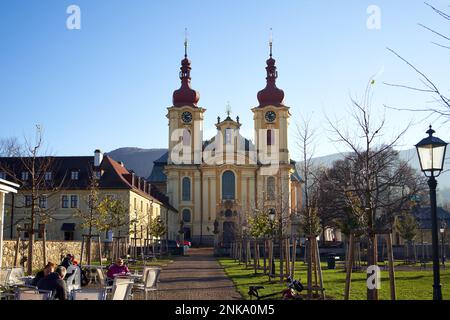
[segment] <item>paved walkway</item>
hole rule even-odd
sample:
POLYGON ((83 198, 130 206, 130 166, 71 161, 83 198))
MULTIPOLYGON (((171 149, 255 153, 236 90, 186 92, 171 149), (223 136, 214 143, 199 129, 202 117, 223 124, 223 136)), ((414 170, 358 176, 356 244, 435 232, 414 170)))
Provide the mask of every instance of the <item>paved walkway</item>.
POLYGON ((157 299, 162 300, 234 300, 241 299, 240 295, 236 290, 232 281, 226 275, 223 269, 213 255, 213 248, 191 248, 189 251, 189 256, 175 258, 174 262, 163 268, 161 275, 157 299))

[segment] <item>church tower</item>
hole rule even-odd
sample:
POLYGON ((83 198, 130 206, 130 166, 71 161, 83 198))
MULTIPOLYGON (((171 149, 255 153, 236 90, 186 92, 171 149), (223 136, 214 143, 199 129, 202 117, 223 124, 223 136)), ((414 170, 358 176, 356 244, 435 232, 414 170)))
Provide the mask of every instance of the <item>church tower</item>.
POLYGON ((168 164, 201 164, 201 155, 203 135, 203 115, 206 110, 197 105, 200 98, 199 94, 196 90, 192 89, 190 84, 191 80, 190 71, 191 73, 191 62, 187 56, 187 41, 185 41, 185 53, 184 58, 181 62, 180 74, 179 75, 181 82, 181 87, 173 93, 173 106, 168 108, 167 118, 169 119, 169 147, 168 164))
POLYGON ((294 167, 291 162, 288 145, 288 136, 289 120, 290 116, 289 107, 284 104, 284 91, 280 89, 276 86, 276 81, 278 74, 275 60, 272 56, 272 41, 270 41, 270 53, 269 58, 266 62, 266 86, 263 90, 259 91, 257 97, 259 105, 252 109, 254 116, 255 144, 258 154, 258 158, 262 165, 257 176, 257 180, 258 190, 264 190, 258 194, 257 204, 259 208, 267 210, 275 210, 276 213, 285 216, 290 215, 291 184, 290 177, 294 167), (267 161, 261 161, 267 156, 271 159, 269 164, 267 161))
POLYGON ((201 234, 203 230, 202 226, 203 214, 201 204, 202 200, 201 183, 201 172, 198 167, 202 162, 203 120, 205 109, 198 106, 200 96, 198 92, 191 88, 191 62, 188 58, 187 51, 187 41, 185 41, 185 53, 184 58, 181 62, 181 66, 179 75, 181 82, 181 87, 173 92, 173 106, 169 107, 167 116, 169 124, 169 140, 167 164, 165 167, 165 172, 167 176, 167 193, 170 203, 180 212, 180 220, 184 223, 179 227, 183 229, 185 239, 190 239, 196 234, 201 234))
POLYGON ((263 90, 259 91, 257 95, 259 106, 252 109, 254 116, 254 127, 257 134, 255 140, 257 148, 262 144, 273 145, 278 141, 280 162, 282 164, 289 164, 290 159, 288 147, 288 131, 290 114, 289 109, 284 103, 284 91, 280 89, 276 86, 276 80, 278 76, 277 68, 275 64, 276 60, 272 56, 272 43, 270 43, 270 56, 267 62, 266 70, 267 74, 266 81, 266 86, 263 90), (267 130, 264 135, 260 130, 267 130), (260 141, 263 137, 265 141, 260 141))

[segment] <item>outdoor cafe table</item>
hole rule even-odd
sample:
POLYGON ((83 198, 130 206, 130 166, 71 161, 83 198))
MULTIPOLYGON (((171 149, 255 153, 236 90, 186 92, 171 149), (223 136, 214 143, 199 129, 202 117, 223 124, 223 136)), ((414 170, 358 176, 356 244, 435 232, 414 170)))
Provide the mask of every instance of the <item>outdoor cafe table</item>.
POLYGON ((129 273, 127 274, 123 273, 113 274, 114 279, 116 277, 120 277, 133 279, 134 282, 138 282, 142 280, 143 275, 142 274, 134 273, 129 273))

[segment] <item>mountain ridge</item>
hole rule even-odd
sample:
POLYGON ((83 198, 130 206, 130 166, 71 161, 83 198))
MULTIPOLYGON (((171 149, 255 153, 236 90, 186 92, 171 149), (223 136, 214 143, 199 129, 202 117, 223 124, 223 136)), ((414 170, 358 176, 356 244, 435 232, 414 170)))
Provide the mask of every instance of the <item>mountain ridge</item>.
MULTIPOLYGON (((168 150, 165 148, 156 148, 146 149, 135 147, 122 147, 105 153, 116 161, 122 161, 128 169, 134 170, 137 175, 146 178, 150 177, 153 167, 153 162, 162 156, 168 150)), ((450 172, 445 172, 438 179, 438 188, 439 198, 443 199, 450 200, 450 172)), ((415 148, 406 150, 400 150, 399 155, 402 160, 408 161, 413 168, 420 170, 420 166, 415 148)), ((312 159, 313 163, 330 167, 334 161, 344 158, 345 153, 337 153, 319 157, 317 157, 312 159)), ((299 166, 301 162, 297 162, 297 166, 299 166)))

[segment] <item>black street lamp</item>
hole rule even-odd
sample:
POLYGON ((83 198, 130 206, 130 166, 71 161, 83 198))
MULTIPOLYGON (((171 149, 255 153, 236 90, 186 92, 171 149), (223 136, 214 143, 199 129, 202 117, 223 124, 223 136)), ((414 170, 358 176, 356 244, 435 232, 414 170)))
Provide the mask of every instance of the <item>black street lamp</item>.
POLYGON ((442 172, 443 168, 447 143, 437 137, 432 136, 435 132, 430 125, 429 129, 426 133, 430 135, 418 143, 416 147, 422 171, 424 172, 425 176, 429 178, 428 183, 430 191, 430 200, 431 212, 432 228, 431 232, 432 236, 433 275, 433 300, 442 300, 442 293, 440 281, 438 238, 437 211, 436 200, 436 192, 437 182, 435 178, 442 172))
POLYGON ((441 243, 442 241, 441 248, 441 255, 442 265, 445 269, 446 252, 445 251, 445 236, 446 224, 445 220, 442 220, 440 228, 441 238, 441 243))
MULTIPOLYGON (((274 209, 270 209, 268 215, 269 213, 269 218, 271 222, 271 227, 273 239, 274 241, 275 237, 274 224, 276 214, 274 209)), ((272 258, 271 273, 274 277, 276 272, 275 268, 274 249, 274 243, 273 241, 272 252, 272 258)))

